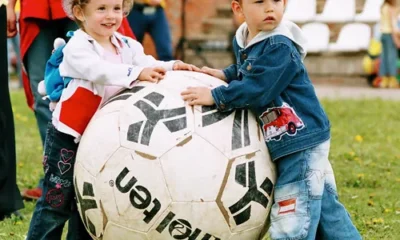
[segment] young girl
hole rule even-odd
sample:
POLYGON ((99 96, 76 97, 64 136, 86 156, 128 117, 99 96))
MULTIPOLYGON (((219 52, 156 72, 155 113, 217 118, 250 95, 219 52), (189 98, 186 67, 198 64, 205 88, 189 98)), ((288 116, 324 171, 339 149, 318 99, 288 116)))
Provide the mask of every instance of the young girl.
POLYGON ((91 239, 86 232, 79 217, 74 199, 73 173, 75 158, 79 140, 91 118, 104 98, 107 89, 106 85, 122 88, 131 88, 136 80, 155 82, 161 80, 167 70, 193 70, 198 68, 179 61, 173 61, 165 62, 156 60, 152 57, 144 54, 142 46, 134 40, 120 35, 116 31, 121 24, 124 14, 129 12, 133 4, 133 0, 63 0, 63 5, 67 14, 77 22, 80 27, 73 35, 63 50, 64 58, 59 68, 61 76, 73 78, 62 92, 61 98, 53 113, 52 121, 48 126, 45 143, 43 164, 45 173, 42 196, 38 201, 31 222, 27 238, 29 240, 54 239, 61 239, 64 223, 69 220, 69 229, 67 239, 91 239))
POLYGON ((380 22, 381 30, 382 36, 381 34, 382 49, 381 62, 380 67, 379 74, 382 78, 380 87, 384 88, 388 87, 393 88, 397 88, 399 84, 396 79, 397 73, 397 67, 396 65, 398 57, 398 53, 397 49, 400 48, 400 42, 398 39, 398 32, 396 12, 396 0, 385 0, 381 8, 381 18, 380 22))

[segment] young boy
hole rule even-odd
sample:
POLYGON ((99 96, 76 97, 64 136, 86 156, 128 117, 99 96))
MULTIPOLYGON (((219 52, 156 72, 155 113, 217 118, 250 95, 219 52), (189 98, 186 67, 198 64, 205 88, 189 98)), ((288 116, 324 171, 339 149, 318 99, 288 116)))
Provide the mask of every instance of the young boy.
POLYGON ((192 87, 181 93, 184 99, 191 105, 216 105, 221 112, 241 108, 251 109, 258 117, 272 160, 276 163, 278 172, 274 195, 274 202, 271 212, 271 225, 269 231, 272 239, 322 239, 359 240, 361 236, 353 224, 345 208, 338 200, 333 171, 328 158, 330 143, 330 123, 316 96, 315 92, 302 61, 306 54, 302 46, 304 38, 300 29, 294 24, 282 19, 287 0, 233 0, 232 9, 235 14, 244 17, 245 21, 237 31, 233 44, 237 63, 223 70, 212 69, 204 67, 202 71, 225 81, 229 84, 212 89, 201 87, 192 87))

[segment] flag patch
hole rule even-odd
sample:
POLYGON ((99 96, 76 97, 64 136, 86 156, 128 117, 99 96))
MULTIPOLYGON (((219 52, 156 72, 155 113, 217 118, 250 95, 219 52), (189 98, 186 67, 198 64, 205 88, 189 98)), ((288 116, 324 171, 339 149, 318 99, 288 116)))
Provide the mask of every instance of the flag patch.
POLYGON ((278 214, 284 214, 292 212, 295 212, 296 202, 296 198, 292 198, 294 199, 289 199, 278 202, 279 208, 278 214))

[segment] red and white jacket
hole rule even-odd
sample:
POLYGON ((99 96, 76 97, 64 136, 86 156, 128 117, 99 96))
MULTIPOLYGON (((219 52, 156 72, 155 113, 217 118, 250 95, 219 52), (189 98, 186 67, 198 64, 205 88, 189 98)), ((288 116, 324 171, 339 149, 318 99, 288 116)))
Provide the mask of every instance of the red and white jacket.
POLYGON ((118 64, 104 60, 104 49, 90 36, 82 30, 77 30, 63 50, 64 56, 63 60, 59 67, 61 77, 62 76, 73 78, 68 85, 63 91, 60 100, 53 113, 52 122, 56 129, 64 133, 75 137, 77 143, 92 117, 98 108, 104 95, 106 85, 117 86, 125 88, 131 88, 143 69, 147 67, 162 67, 168 70, 172 70, 175 61, 163 62, 165 61, 158 61, 151 56, 145 54, 142 45, 135 40, 117 33, 112 36, 112 42, 116 47, 119 55, 121 55, 122 63, 118 64))

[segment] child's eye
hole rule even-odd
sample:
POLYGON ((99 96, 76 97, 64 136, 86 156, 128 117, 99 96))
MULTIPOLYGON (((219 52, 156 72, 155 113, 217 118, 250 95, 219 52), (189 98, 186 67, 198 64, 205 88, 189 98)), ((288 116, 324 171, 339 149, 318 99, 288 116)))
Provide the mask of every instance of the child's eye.
POLYGON ((105 10, 105 7, 99 7, 98 10, 103 11, 105 10))
POLYGON ((115 7, 114 9, 115 11, 119 11, 123 8, 119 7, 115 7))

